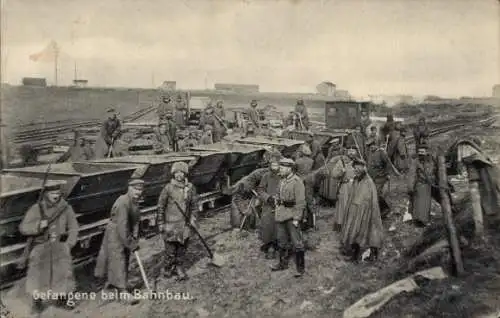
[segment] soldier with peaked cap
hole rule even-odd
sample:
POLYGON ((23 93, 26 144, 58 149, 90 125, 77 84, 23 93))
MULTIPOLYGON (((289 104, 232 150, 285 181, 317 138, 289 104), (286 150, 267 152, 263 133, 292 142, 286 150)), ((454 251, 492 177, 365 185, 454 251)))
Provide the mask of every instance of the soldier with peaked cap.
POLYGON ((402 126, 399 131, 400 135, 397 140, 396 145, 394 158, 394 164, 397 169, 402 173, 407 173, 409 169, 409 153, 406 141, 406 128, 402 126))
POLYGON ((226 135, 226 130, 222 122, 221 123, 222 119, 217 116, 214 112, 214 107, 210 101, 201 116, 199 124, 199 130, 203 130, 206 125, 212 126, 212 130, 213 142, 218 142, 226 135))
POLYGON ((325 159, 321 145, 318 141, 314 139, 314 134, 311 132, 307 132, 307 138, 306 143, 309 147, 311 151, 311 156, 310 156, 314 162, 312 169, 312 170, 316 170, 322 167, 325 163, 325 159))
POLYGON ((295 259, 297 272, 296 277, 301 277, 305 271, 305 247, 300 224, 302 220, 305 207, 305 190, 303 182, 294 172, 295 166, 295 161, 285 158, 280 161, 280 172, 282 179, 280 183, 277 201, 278 203, 275 214, 275 220, 277 223, 277 234, 279 250, 279 263, 272 267, 272 271, 280 271, 288 268, 289 253, 293 250, 295 253, 295 259))
MULTIPOLYGON (((49 291, 62 295, 74 292, 75 287, 71 251, 77 242, 78 231, 79 227, 74 210, 63 197, 60 184, 50 184, 45 186, 42 202, 33 205, 26 213, 19 227, 20 233, 26 236, 34 237, 33 246, 29 256, 26 284, 26 292, 30 295, 35 292, 45 292, 49 291)), ((33 312, 42 312, 46 305, 38 298, 33 298, 33 312)), ((59 305, 68 306, 66 297, 59 297, 59 305)))
POLYGON ((172 151, 173 149, 172 139, 173 139, 170 135, 171 132, 169 130, 171 123, 167 120, 162 120, 159 124, 157 129, 155 131, 153 137, 153 143, 154 141, 153 147, 156 154, 166 153, 172 151))
POLYGON ((184 102, 182 97, 179 93, 176 98, 173 109, 174 113, 174 120, 177 126, 181 128, 185 127, 186 125, 187 111, 187 106, 186 102, 184 102))
POLYGON ((297 150, 296 155, 295 165, 296 169, 295 170, 296 175, 297 175, 302 178, 303 177, 310 173, 313 169, 314 161, 311 157, 311 151, 308 145, 304 144, 297 150))
POLYGON ((187 163, 183 162, 176 162, 172 165, 171 172, 173 177, 169 183, 165 186, 160 195, 158 201, 158 221, 165 245, 165 252, 164 275, 169 278, 177 275, 178 280, 183 280, 188 279, 185 268, 185 255, 191 233, 191 226, 196 227, 196 192, 194 187, 187 179, 189 168, 187 163))
POLYGON ((128 297, 123 297, 119 300, 129 303, 136 303, 136 301, 128 291, 129 266, 131 254, 139 249, 139 232, 140 214, 139 203, 144 187, 144 181, 137 178, 133 175, 128 184, 128 191, 116 200, 111 210, 110 219, 107 225, 99 254, 96 263, 94 275, 99 278, 106 278, 107 280, 105 287, 115 289, 120 293, 124 293, 128 297))
POLYGON ((378 256, 378 252, 382 245, 384 230, 378 204, 376 187, 366 170, 366 164, 362 159, 356 158, 352 161, 355 174, 351 191, 349 195, 347 210, 344 216, 341 233, 341 241, 344 250, 347 250, 351 256, 351 261, 358 262, 362 249, 370 248, 370 260, 376 260, 378 256))
POLYGON ((100 133, 96 142, 95 147, 95 155, 97 159, 107 158, 110 151, 111 153, 111 158, 114 155, 112 149, 116 140, 121 136, 121 121, 117 118, 117 114, 114 108, 109 108, 107 111, 108 115, 108 119, 104 121, 101 127, 100 133))
POLYGON ((262 243, 261 249, 266 255, 268 259, 274 258, 274 253, 278 250, 276 234, 276 225, 274 213, 276 208, 276 200, 279 190, 279 186, 281 179, 279 172, 280 168, 279 165, 282 155, 277 151, 273 151, 270 156, 270 164, 268 169, 264 174, 261 179, 257 189, 260 197, 263 203, 261 217, 261 227, 260 231, 262 243))

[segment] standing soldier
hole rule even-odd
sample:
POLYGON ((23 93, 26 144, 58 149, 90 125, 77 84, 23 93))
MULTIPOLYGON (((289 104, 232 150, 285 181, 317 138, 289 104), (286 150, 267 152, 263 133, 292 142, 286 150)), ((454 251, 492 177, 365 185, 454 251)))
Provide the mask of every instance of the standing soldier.
POLYGON ((303 182, 294 172, 295 164, 293 160, 285 158, 280 161, 280 173, 283 178, 281 182, 278 197, 278 204, 275 215, 275 220, 277 223, 277 232, 279 251, 279 263, 271 268, 274 271, 280 271, 288 268, 288 264, 289 254, 292 249, 295 251, 295 258, 297 273, 294 277, 302 277, 305 271, 305 248, 300 224, 303 218, 303 214, 305 206, 305 191, 303 182))
POLYGON ((179 95, 181 94, 177 95, 176 101, 174 105, 174 116, 176 125, 182 129, 186 126, 187 110, 187 106, 181 95, 179 95))
POLYGON ((386 118, 386 122, 384 125, 381 129, 381 138, 382 136, 384 141, 385 141, 389 134, 393 131, 395 127, 395 123, 394 118, 392 114, 388 114, 386 118))
POLYGON ((311 158, 313 159, 314 163, 312 169, 312 170, 316 170, 324 166, 325 162, 325 158, 323 154, 322 148, 320 144, 317 140, 314 140, 314 135, 312 132, 308 132, 307 140, 306 143, 309 147, 311 151, 311 158))
POLYGON ((261 228, 260 230, 262 242, 261 250, 266 254, 266 258, 270 259, 274 258, 274 253, 278 251, 276 232, 275 211, 277 203, 276 200, 279 190, 279 186, 281 179, 279 172, 279 163, 281 159, 281 154, 276 151, 271 154, 269 170, 265 172, 260 181, 258 188, 258 192, 263 203, 261 217, 261 228), (271 248, 273 249, 271 253, 271 248))
POLYGON ((383 218, 390 212, 390 207, 384 197, 385 191, 385 186, 389 180, 389 176, 391 172, 399 175, 399 172, 393 171, 393 167, 386 153, 377 143, 371 141, 368 145, 369 149, 367 153, 367 159, 368 173, 375 185, 377 192, 380 211, 383 218))
POLYGON ((158 201, 159 225, 165 244, 165 254, 164 275, 169 278, 177 275, 178 280, 185 280, 188 278, 185 270, 185 255, 191 232, 191 227, 196 227, 196 216, 194 211, 196 210, 196 192, 194 186, 186 179, 189 171, 188 165, 184 162, 177 162, 173 164, 171 171, 173 177, 170 182, 165 186, 160 195, 158 201))
POLYGON ((250 104, 251 107, 246 111, 248 118, 249 122, 253 127, 255 129, 258 131, 261 127, 260 126, 260 116, 259 112, 257 108, 258 104, 256 100, 252 100, 250 104))
POLYGON ((129 292, 128 280, 130 255, 139 249, 139 226, 140 218, 139 201, 143 191, 144 185, 144 181, 139 179, 131 178, 128 184, 128 189, 127 193, 120 196, 113 205, 102 243, 96 263, 94 275, 99 278, 107 278, 106 287, 116 289, 122 295, 127 295, 124 297, 120 297, 120 301, 133 304, 138 303, 129 292))
POLYGON ((409 153, 406 141, 406 128, 401 126, 400 131, 400 135, 396 142, 395 157, 394 166, 402 173, 407 173, 409 169, 409 153))
POLYGON ((166 130, 169 137, 171 147, 173 151, 178 151, 177 140, 178 127, 176 123, 173 119, 173 114, 171 111, 167 111, 165 115, 166 130))
POLYGON ((414 137, 417 149, 421 144, 428 144, 428 138, 430 134, 430 130, 427 125, 426 122, 425 117, 421 116, 417 125, 414 129, 413 132, 414 137))
POLYGON ((173 150, 172 143, 172 139, 169 133, 170 133, 168 128, 169 124, 169 122, 165 120, 164 120, 159 123, 158 129, 156 130, 153 138, 154 144, 153 143, 154 150, 156 154, 160 154, 169 152, 173 150))
POLYGON ((88 140, 77 131, 74 131, 74 145, 70 147, 70 149, 61 157, 56 161, 61 162, 73 162, 93 160, 95 156, 94 152, 88 140))
POLYGON ((377 130, 378 130, 376 126, 371 126, 370 128, 370 132, 367 139, 367 143, 372 141, 378 144, 380 143, 380 138, 379 138, 377 130))
POLYGON ((213 106, 210 102, 204 111, 201 116, 199 124, 199 130, 203 130, 206 124, 212 126, 212 130, 213 142, 218 142, 226 135, 226 130, 220 118, 215 115, 213 106))
POLYGON ((158 106, 157 111, 159 121, 165 120, 166 118, 166 113, 168 112, 172 112, 173 110, 173 108, 171 102, 171 97, 167 95, 164 95, 160 98, 162 99, 158 106))
POLYGON ((410 196, 410 207, 409 209, 417 226, 422 227, 426 226, 430 220, 431 204, 433 194, 438 188, 438 172, 436 160, 428 151, 429 151, 427 144, 420 144, 417 150, 417 156, 416 160, 413 160, 408 176, 408 192, 410 196))
POLYGON ((225 112, 222 100, 218 100, 216 103, 215 109, 214 112, 221 120, 224 120, 225 118, 225 112))
POLYGON ((294 115, 296 119, 295 124, 299 131, 300 130, 308 130, 309 128, 309 121, 308 112, 304 103, 304 99, 298 99, 294 110, 294 115))
POLYGON ((361 254, 359 253, 365 248, 370 248, 370 260, 376 260, 378 257, 378 251, 381 247, 383 239, 383 226, 378 204, 377 199, 377 191, 375 185, 368 174, 366 170, 365 162, 360 159, 354 159, 353 164, 355 175, 352 188, 349 197, 346 214, 345 213, 341 234, 341 241, 343 248, 351 253, 352 261, 357 262, 361 254))
MULTIPOLYGON (((26 292, 30 295, 35 292, 45 292, 50 291, 60 295, 64 295, 74 292, 75 287, 71 251, 77 242, 78 230, 79 226, 73 209, 62 196, 60 185, 48 185, 43 191, 43 199, 29 209, 19 227, 20 234, 33 237, 33 247, 29 255, 29 259, 26 283, 26 292)), ((40 298, 34 297, 32 313, 40 313, 45 309, 45 305, 40 298)), ((68 309, 67 297, 58 297, 58 305, 68 309)))
POLYGON ((107 158, 108 156, 113 157, 113 147, 115 142, 121 135, 121 123, 117 116, 116 112, 114 108, 109 108, 107 112, 109 116, 108 118, 102 125, 99 136, 96 142, 95 148, 95 155, 97 159, 107 158))
POLYGON ((296 169, 295 168, 296 174, 296 175, 302 178, 303 177, 309 174, 312 170, 312 169, 314 162, 312 158, 311 160, 311 151, 307 145, 303 145, 297 150, 296 155, 296 159, 295 163, 296 169))

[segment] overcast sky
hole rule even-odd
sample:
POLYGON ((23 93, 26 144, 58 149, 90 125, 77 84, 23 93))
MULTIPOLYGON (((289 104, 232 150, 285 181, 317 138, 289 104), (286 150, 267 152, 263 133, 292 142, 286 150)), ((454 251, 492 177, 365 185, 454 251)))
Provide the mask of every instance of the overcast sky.
POLYGON ((496 0, 366 0, 307 0, 297 1, 241 0, 105 0, 2 0, 2 82, 18 84, 23 76, 42 76, 53 82, 53 68, 51 64, 29 61, 28 56, 41 50, 53 39, 63 49, 60 60, 59 84, 66 85, 73 80, 75 60, 79 77, 87 79, 92 86, 152 87, 160 85, 163 80, 176 80, 178 88, 198 88, 213 87, 214 82, 260 84, 261 91, 284 91, 313 92, 320 81, 328 80, 356 95, 379 94, 438 94, 444 96, 490 96, 493 84, 500 82, 500 28, 499 24, 500 2, 496 0))

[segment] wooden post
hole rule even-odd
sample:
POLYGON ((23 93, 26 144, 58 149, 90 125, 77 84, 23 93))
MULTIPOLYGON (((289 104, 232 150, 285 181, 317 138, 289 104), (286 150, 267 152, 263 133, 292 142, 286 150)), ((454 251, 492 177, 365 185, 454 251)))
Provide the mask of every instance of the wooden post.
POLYGON ((448 182, 447 177, 445 159, 441 154, 438 159, 439 182, 441 201, 441 206, 445 221, 448 233, 448 239, 450 244, 453 262, 457 276, 463 275, 465 271, 463 266, 460 248, 455 226, 453 221, 450 201, 447 190, 448 186, 448 182))

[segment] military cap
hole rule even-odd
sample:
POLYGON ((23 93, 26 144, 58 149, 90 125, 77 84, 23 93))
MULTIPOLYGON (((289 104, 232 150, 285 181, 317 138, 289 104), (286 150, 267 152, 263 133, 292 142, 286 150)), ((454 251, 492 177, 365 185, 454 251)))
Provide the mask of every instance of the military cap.
POLYGON ((171 172, 173 174, 175 174, 177 172, 183 172, 184 174, 188 174, 189 170, 188 164, 184 162, 176 162, 172 165, 171 172))
POLYGON ((305 145, 302 145, 299 149, 300 152, 306 156, 311 156, 312 154, 310 147, 304 144, 305 145))
POLYGON ((43 191, 46 192, 61 190, 62 188, 62 186, 66 184, 66 181, 56 181, 48 180, 43 187, 43 191))
POLYGON ((257 106, 258 104, 257 105, 257 100, 252 100, 250 104, 252 106, 257 106))
POLYGON ((282 156, 280 152, 276 150, 275 150, 269 153, 269 160, 270 162, 274 162, 279 163, 282 158, 282 156))
POLYGON ((290 167, 295 167, 295 163, 294 160, 287 158, 282 158, 279 162, 279 163, 281 166, 290 167))
POLYGON ((304 100, 302 98, 298 98, 300 99, 297 99, 297 105, 304 105, 304 100))
POLYGON ((107 113, 111 113, 115 112, 115 109, 112 107, 111 107, 107 109, 107 113))
POLYGON ((128 185, 137 188, 142 188, 144 185, 144 181, 142 179, 136 178, 131 178, 128 183, 128 185))

